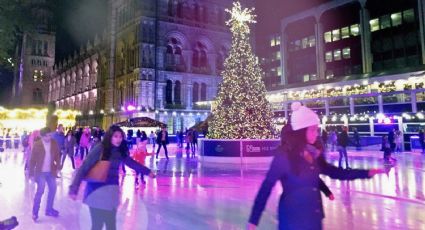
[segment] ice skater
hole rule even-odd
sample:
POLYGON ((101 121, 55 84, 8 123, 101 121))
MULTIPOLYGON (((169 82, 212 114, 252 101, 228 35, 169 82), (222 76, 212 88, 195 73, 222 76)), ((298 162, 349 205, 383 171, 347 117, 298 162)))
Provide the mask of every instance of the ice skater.
POLYGON ((46 208, 45 212, 46 216, 59 217, 59 212, 53 208, 54 200, 56 192, 56 178, 58 170, 61 166, 60 159, 60 151, 58 146, 51 136, 51 132, 49 128, 42 128, 40 132, 41 139, 35 142, 32 151, 29 166, 29 176, 34 178, 37 185, 37 190, 34 198, 32 214, 32 220, 37 221, 39 216, 38 215, 40 207, 41 199, 45 189, 46 182, 49 189, 46 208))
POLYGON ((348 146, 349 139, 348 134, 347 127, 342 127, 342 129, 340 133, 339 132, 337 140, 338 142, 339 161, 339 167, 342 168, 342 159, 345 158, 345 163, 346 169, 350 169, 348 162, 347 146, 348 146))
MULTIPOLYGON (((147 156, 151 156, 155 154, 153 153, 148 153, 147 148, 147 141, 148 143, 147 137, 145 132, 144 131, 141 133, 141 137, 136 139, 136 145, 134 149, 133 150, 133 159, 140 164, 144 166, 145 166, 145 161, 147 156)), ((140 173, 136 171, 135 180, 135 186, 139 185, 139 177, 140 177, 142 184, 146 184, 146 182, 143 175, 140 173)))
POLYGON ((278 213, 279 229, 283 230, 316 229, 322 229, 322 220, 324 216, 320 192, 318 188, 319 184, 319 174, 325 174, 335 179, 344 180, 351 180, 365 178, 370 178, 379 173, 384 173, 385 171, 380 169, 364 170, 359 169, 347 170, 339 168, 327 163, 323 155, 323 147, 317 140, 318 133, 319 117, 311 110, 299 103, 293 103, 292 108, 293 111, 291 121, 288 125, 291 125, 291 130, 286 137, 285 143, 282 147, 282 151, 274 157, 269 170, 263 182, 255 200, 249 220, 248 229, 255 229, 259 222, 260 218, 272 189, 279 179, 283 187, 283 191, 280 201, 278 213))
POLYGON ((128 147, 125 141, 125 133, 119 126, 111 126, 106 133, 104 138, 101 143, 93 147, 81 166, 78 170, 74 178, 70 187, 69 194, 72 199, 76 200, 78 191, 81 183, 84 179, 91 175, 106 175, 105 179, 101 181, 96 181, 88 180, 84 197, 84 203, 89 206, 93 230, 101 230, 105 224, 107 229, 116 229, 116 215, 119 204, 119 166, 123 163, 139 173, 150 176, 152 179, 156 175, 148 168, 134 161, 129 155, 128 147), (110 167, 95 167, 100 164, 106 165, 110 167))
POLYGON ((164 148, 165 154, 167 160, 169 159, 168 154, 167 146, 169 143, 169 139, 167 129, 166 127, 162 127, 162 130, 158 133, 157 138, 158 148, 156 154, 156 159, 158 159, 158 156, 161 149, 161 145, 164 148))
POLYGON ((63 168, 64 162, 67 155, 70 158, 73 170, 74 169, 75 169, 74 150, 76 143, 76 138, 73 136, 72 131, 73 130, 69 130, 66 135, 65 137, 64 146, 64 151, 62 155, 61 164, 61 169, 63 168))

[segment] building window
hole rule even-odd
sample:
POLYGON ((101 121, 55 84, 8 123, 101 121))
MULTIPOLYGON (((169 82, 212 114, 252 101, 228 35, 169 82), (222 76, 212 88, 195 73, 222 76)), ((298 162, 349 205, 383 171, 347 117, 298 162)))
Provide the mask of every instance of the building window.
POLYGON ((332 62, 333 58, 332 59, 333 54, 332 56, 332 51, 329 51, 325 53, 325 61, 328 62, 332 62))
POLYGON ((310 77, 310 81, 317 80, 317 75, 315 74, 311 74, 310 77))
POLYGON ((411 23, 415 21, 415 17, 414 10, 412 9, 407 10, 403 11, 403 21, 407 23, 411 23))
POLYGON ((391 26, 391 20, 390 15, 383 15, 385 16, 381 16, 380 19, 380 24, 381 22, 380 28, 383 29, 390 28, 391 26))
POLYGON ((193 101, 194 103, 199 101, 199 84, 195 82, 193 85, 192 94, 193 101))
POLYGON ((344 59, 348 59, 352 57, 351 56, 350 51, 351 53, 350 47, 347 47, 342 50, 343 56, 344 59))
POLYGON ((302 49, 304 49, 308 47, 308 38, 303 38, 302 41, 302 49))
POLYGON ((181 85, 180 81, 176 81, 175 83, 174 90, 174 103, 177 104, 181 104, 181 85))
POLYGON ((341 37, 342 39, 349 38, 350 34, 349 31, 349 27, 345 27, 341 28, 341 37))
POLYGON ((278 36, 277 38, 276 36, 276 42, 275 40, 276 45, 280 45, 280 36, 278 36))
POLYGON ((201 101, 206 101, 207 99, 207 95, 206 97, 207 93, 207 88, 205 83, 202 83, 201 86, 201 101))
POLYGON ((315 36, 310 36, 308 40, 308 46, 310 47, 314 47, 316 43, 315 38, 315 36))
POLYGON ((353 24, 355 25, 351 25, 350 28, 350 32, 351 36, 358 36, 360 31, 359 26, 359 24, 353 24))
POLYGON ((308 82, 309 80, 309 74, 305 74, 304 76, 303 74, 303 80, 304 82, 308 82))
POLYGON ((332 41, 332 35, 331 31, 326 32, 324 33, 324 37, 325 43, 333 42, 332 41))
POLYGON ((334 30, 332 32, 332 41, 336 41, 340 40, 340 30, 338 29, 334 30))
POLYGON ((378 31, 380 29, 379 24, 379 19, 372 19, 371 21, 370 19, 370 24, 371 32, 378 31))
POLYGON ((391 18, 392 24, 393 27, 398 26, 402 24, 402 16, 401 12, 399 12, 397 13, 391 14, 391 18))
POLYGON ((172 89, 173 91, 172 86, 173 88, 172 83, 172 81, 171 80, 167 80, 166 85, 166 104, 172 104, 172 89))
POLYGON ((295 46, 295 50, 299 50, 301 47, 301 40, 297 40, 294 42, 295 46))
POLYGON ((341 60, 341 50, 339 49, 335 50, 334 51, 334 60, 337 61, 341 60))
POLYGON ((278 50, 278 52, 276 52, 276 59, 279 60, 281 59, 281 54, 278 50))
POLYGON ((283 68, 279 67, 277 69, 277 76, 280 76, 278 77, 282 76, 282 69, 283 68))
POLYGON ((274 47, 276 45, 275 38, 272 38, 270 43, 271 47, 274 47))

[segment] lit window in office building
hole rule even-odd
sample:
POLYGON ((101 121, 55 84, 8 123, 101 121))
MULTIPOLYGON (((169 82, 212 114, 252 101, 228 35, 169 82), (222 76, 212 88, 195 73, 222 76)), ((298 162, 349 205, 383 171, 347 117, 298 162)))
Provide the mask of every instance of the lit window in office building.
POLYGON ((349 38, 350 36, 349 27, 344 27, 342 28, 341 29, 341 37, 342 39, 349 38))
POLYGON ((280 76, 278 77, 282 76, 282 69, 283 68, 279 67, 277 69, 277 76, 280 76))
POLYGON ((301 40, 296 40, 294 44, 295 44, 294 47, 295 45, 295 50, 299 50, 301 47, 301 40))
POLYGON ((332 51, 329 51, 325 53, 325 61, 328 62, 332 62, 333 60, 333 56, 332 51))
POLYGON ((344 59, 348 59, 351 58, 351 53, 350 55, 351 52, 350 47, 345 47, 347 48, 344 48, 342 52, 343 52, 343 57, 344 59))
POLYGON ((360 33, 359 24, 353 24, 355 25, 351 25, 350 28, 350 32, 351 36, 358 36, 360 33))
POLYGON ((381 16, 380 19, 380 24, 381 22, 380 28, 383 29, 390 28, 391 26, 391 20, 390 15, 383 15, 385 16, 381 16))
POLYGON ((379 24, 379 19, 372 19, 371 21, 370 19, 370 24, 371 32, 378 31, 380 29, 379 24))
POLYGON ((276 45, 275 40, 273 37, 270 42, 271 47, 274 47, 276 45))
POLYGON ((304 82, 308 82, 309 80, 309 74, 304 74, 303 79, 304 82))
POLYGON ((310 74, 310 80, 312 81, 313 80, 317 80, 317 75, 315 74, 310 74))
POLYGON ((277 38, 276 36, 275 45, 280 45, 280 36, 278 36, 277 38))
POLYGON ((337 61, 341 60, 341 50, 339 49, 335 50, 334 51, 334 60, 337 61))
POLYGON ((332 41, 336 41, 340 40, 340 30, 338 29, 334 30, 332 32, 332 41))
POLYGON ((399 13, 395 13, 391 14, 391 18, 392 24, 393 27, 398 26, 402 24, 402 16, 401 12, 397 12, 399 13))
POLYGON ((308 47, 308 38, 303 38, 302 41, 302 49, 304 49, 308 47))
POLYGON ((278 52, 276 52, 276 59, 279 60, 281 59, 281 54, 278 50, 278 52))
POLYGON ((310 47, 314 47, 316 43, 315 36, 310 36, 308 40, 308 46, 310 47))
POLYGON ((332 35, 331 31, 326 32, 324 33, 324 37, 325 43, 329 43, 332 42, 332 35))

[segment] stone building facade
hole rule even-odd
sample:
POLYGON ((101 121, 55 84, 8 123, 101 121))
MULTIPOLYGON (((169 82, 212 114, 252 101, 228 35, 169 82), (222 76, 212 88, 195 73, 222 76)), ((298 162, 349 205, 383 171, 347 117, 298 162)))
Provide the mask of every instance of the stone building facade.
POLYGON ((206 118, 210 110, 210 103, 216 95, 221 78, 220 73, 223 68, 223 64, 231 45, 231 33, 225 24, 226 16, 224 9, 231 7, 232 1, 220 1, 216 0, 200 1, 161 0, 149 1, 118 0, 109 2, 109 19, 108 33, 82 48, 79 53, 61 62, 56 68, 49 82, 49 101, 55 102, 57 107, 76 109, 82 112, 80 125, 97 125, 106 127, 114 123, 137 117, 150 117, 167 124, 170 131, 174 132, 185 129, 206 118))

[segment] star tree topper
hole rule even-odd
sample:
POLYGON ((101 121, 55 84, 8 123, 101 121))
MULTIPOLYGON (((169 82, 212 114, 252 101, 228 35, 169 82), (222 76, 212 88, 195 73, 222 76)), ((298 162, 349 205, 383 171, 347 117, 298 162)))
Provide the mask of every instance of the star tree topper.
POLYGON ((231 17, 227 22, 226 20, 226 25, 230 26, 232 34, 238 32, 244 34, 249 34, 250 30, 248 24, 252 23, 256 23, 256 19, 255 21, 256 15, 252 12, 256 9, 254 8, 249 9, 247 8, 242 9, 242 7, 239 1, 233 3, 233 7, 231 10, 227 9, 224 10, 229 13, 230 13, 231 17))

